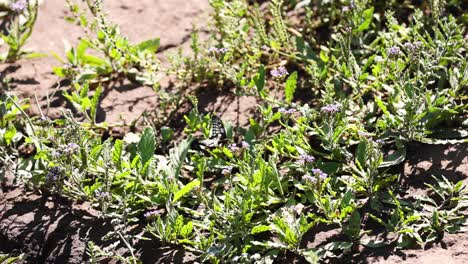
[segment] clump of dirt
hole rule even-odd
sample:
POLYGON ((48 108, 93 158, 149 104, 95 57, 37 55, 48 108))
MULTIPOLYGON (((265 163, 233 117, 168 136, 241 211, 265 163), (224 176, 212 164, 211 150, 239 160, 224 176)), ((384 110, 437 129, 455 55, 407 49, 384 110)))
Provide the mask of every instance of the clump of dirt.
POLYGON ((99 219, 97 213, 86 204, 75 204, 57 197, 50 197, 42 196, 19 187, 8 190, 0 199, 0 252, 25 253, 29 262, 34 263, 83 263, 87 258, 85 250, 87 241, 93 241, 99 244, 104 244, 101 238, 111 230, 110 224, 99 219))

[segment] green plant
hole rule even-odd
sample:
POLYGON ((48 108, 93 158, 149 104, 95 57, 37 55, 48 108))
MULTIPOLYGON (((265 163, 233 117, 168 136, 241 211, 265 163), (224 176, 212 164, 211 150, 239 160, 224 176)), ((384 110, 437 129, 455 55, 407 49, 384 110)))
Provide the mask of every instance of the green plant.
POLYGON ((90 82, 107 82, 124 78, 136 82, 157 88, 159 80, 159 65, 155 54, 159 47, 159 38, 147 40, 135 45, 130 43, 126 37, 122 36, 117 25, 110 23, 102 11, 102 1, 86 1, 87 7, 93 18, 92 22, 88 21, 86 13, 80 10, 78 6, 69 0, 67 2, 72 15, 69 20, 78 24, 84 29, 87 34, 87 38, 82 38, 76 48, 69 48, 67 51, 67 63, 57 56, 56 57, 66 65, 54 68, 54 72, 59 76, 79 83, 90 82), (87 53, 87 49, 91 49, 98 53, 101 57, 91 55, 87 53))
POLYGON ((29 57, 43 56, 41 54, 28 52, 23 49, 33 30, 37 18, 39 1, 35 0, 28 1, 24 0, 16 0, 14 1, 8 1, 0 2, 0 11, 7 11, 0 13, 1 25, 8 25, 6 34, 2 32, 0 35, 3 40, 8 46, 8 51, 5 53, 0 53, 0 61, 7 62, 13 62, 26 55, 29 57))

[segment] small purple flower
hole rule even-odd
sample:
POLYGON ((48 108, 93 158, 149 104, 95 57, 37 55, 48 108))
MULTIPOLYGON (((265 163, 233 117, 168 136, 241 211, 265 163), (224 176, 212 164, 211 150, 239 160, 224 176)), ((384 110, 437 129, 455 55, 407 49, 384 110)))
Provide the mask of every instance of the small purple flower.
POLYGON ((231 175, 233 167, 232 166, 228 166, 222 170, 221 173, 222 174, 227 177, 227 176, 231 175))
POLYGON ((55 166, 56 167, 51 167, 48 172, 46 176, 45 175, 45 180, 46 184, 50 185, 54 184, 60 179, 62 175, 62 171, 59 167, 55 166))
POLYGON ((403 46, 408 50, 412 51, 414 49, 414 45, 410 42, 405 42, 403 46))
POLYGON ((224 48, 210 47, 208 50, 209 53, 219 54, 223 54, 228 52, 229 50, 228 48, 224 48))
POLYGON ((109 192, 97 190, 95 193, 97 198, 101 199, 105 199, 111 196, 111 194, 109 192))
POLYGON ((311 155, 305 154, 301 154, 299 157, 298 163, 302 165, 304 165, 308 163, 313 163, 311 162, 315 161, 315 157, 314 157, 311 155))
POLYGON ((302 180, 306 182, 311 183, 313 184, 317 182, 317 179, 314 177, 308 174, 306 174, 302 176, 302 180))
POLYGON ((360 137, 365 137, 366 138, 370 137, 370 133, 369 133, 365 131, 359 131, 357 132, 360 137))
POLYGON ((11 4, 10 7, 12 11, 19 13, 23 11, 27 6, 27 4, 26 0, 17 0, 17 1, 11 4))
POLYGON ((340 103, 336 103, 334 104, 330 104, 322 107, 321 110, 323 112, 332 114, 336 113, 340 111, 342 106, 341 105, 340 103))
POLYGON ((313 168, 315 169, 312 169, 312 173, 322 179, 322 180, 328 177, 328 174, 327 174, 321 170, 317 168, 313 168))
POLYGON ((240 148, 234 143, 230 145, 229 144, 228 148, 232 153, 236 153, 240 151, 240 148))
POLYGON ((271 75, 275 78, 279 79, 282 78, 288 74, 288 73, 287 69, 283 66, 281 66, 277 68, 272 70, 271 73, 271 75))
POLYGON ((144 216, 147 220, 151 220, 157 218, 160 214, 160 212, 155 210, 151 211, 149 211, 144 214, 144 216))
POLYGON ((241 144, 240 143, 242 149, 249 149, 250 148, 250 144, 248 142, 244 141, 242 141, 241 144))
POLYGON ((397 46, 393 46, 391 47, 387 50, 387 53, 390 58, 391 57, 398 57, 400 55, 400 51, 401 52, 399 47, 397 46))
POLYGON ((51 152, 52 157, 54 157, 56 159, 60 158, 61 155, 59 151, 55 150, 51 152))
POLYGON ((300 215, 305 207, 303 204, 299 203, 300 204, 296 204, 293 208, 294 211, 299 215, 300 215))
POLYGON ((384 144, 384 140, 380 139, 379 139, 375 141, 377 144, 382 145, 384 144))
POLYGON ((284 115, 291 115, 297 112, 297 110, 293 108, 287 109, 283 107, 282 107, 278 109, 278 113, 279 112, 284 115))
POLYGON ((76 152, 79 147, 76 143, 70 143, 64 146, 62 146, 62 149, 65 154, 72 154, 76 152))
POLYGON ((210 47, 208 50, 209 53, 217 53, 218 52, 218 48, 214 47, 210 47))
POLYGON ((351 9, 351 7, 349 6, 345 6, 342 8, 342 12, 345 13, 350 11, 351 9))

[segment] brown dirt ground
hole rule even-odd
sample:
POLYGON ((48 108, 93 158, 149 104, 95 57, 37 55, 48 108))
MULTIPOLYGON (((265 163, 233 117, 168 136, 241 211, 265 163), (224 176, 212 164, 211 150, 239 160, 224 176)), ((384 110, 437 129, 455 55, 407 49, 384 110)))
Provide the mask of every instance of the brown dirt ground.
MULTIPOLYGON (((158 57, 160 58, 163 66, 168 66, 167 56, 175 51, 179 47, 189 50, 191 30, 195 24, 199 29, 205 27, 210 8, 207 0, 142 0, 131 4, 127 1, 121 0, 114 1, 105 1, 105 10, 112 21, 120 26, 123 35, 127 36, 131 42, 137 43, 146 39, 160 37, 161 45, 158 57)), ((23 59, 13 64, 0 65, 0 72, 11 79, 11 84, 14 93, 23 98, 30 98, 31 107, 29 111, 33 114, 39 113, 34 97, 37 96, 40 105, 45 115, 53 118, 61 115, 60 109, 68 107, 58 92, 50 101, 50 109, 46 111, 47 101, 47 94, 51 95, 56 89, 63 90, 68 89, 58 85, 60 80, 52 71, 52 67, 60 65, 59 61, 52 56, 28 60, 23 59)), ((26 48, 33 51, 48 54, 56 53, 63 58, 65 53, 64 42, 75 44, 83 33, 80 27, 69 23, 63 19, 70 14, 61 0, 46 0, 40 7, 38 21, 26 48)), ((121 85, 114 85, 108 87, 101 98, 100 109, 98 116, 99 121, 115 124, 129 124, 136 118, 145 111, 149 112, 154 109, 158 103, 156 93, 149 87, 125 83, 121 85)), ((204 104, 200 107, 206 111, 220 110, 222 119, 236 123, 246 124, 248 120, 244 115, 240 118, 240 113, 254 110, 256 102, 254 98, 248 97, 242 97, 239 104, 235 104, 233 94, 229 92, 208 97, 200 97, 204 104)), ((172 78, 162 75, 161 86, 169 87, 172 78)))
MULTIPOLYGON (((111 227, 105 222, 96 218, 97 212, 91 209, 89 204, 84 203, 78 204, 55 197, 45 197, 10 185, 5 193, 0 193, 0 252, 24 252, 30 254, 31 263, 82 263, 85 256, 84 247, 87 237, 105 245, 100 239, 111 227)), ((133 3, 122 0, 105 1, 109 17, 121 27, 122 31, 131 41, 136 42, 157 36, 161 37, 161 58, 164 64, 166 52, 180 46, 187 47, 192 23, 203 27, 209 10, 208 0, 143 0, 133 3)), ((431 146, 422 144, 414 144, 409 147, 408 158, 403 167, 404 183, 412 193, 424 194, 423 182, 427 182, 430 175, 445 175, 451 180, 462 180, 468 185, 468 163, 467 152, 468 144, 431 146)), ((468 263, 468 236, 464 233, 445 236, 442 242, 426 250, 419 249, 400 251, 363 251, 348 262, 363 263, 436 263, 440 261, 447 263, 468 263)), ((60 64, 50 55, 44 58, 29 60, 22 60, 13 64, 0 65, 0 76, 8 76, 11 80, 13 91, 22 98, 32 98, 36 95, 43 110, 46 103, 46 95, 54 90, 60 80, 52 72, 52 66, 60 64)), ((81 29, 64 21, 67 11, 61 0, 45 0, 41 7, 35 30, 28 44, 28 48, 35 51, 49 54, 53 51, 63 57, 64 51, 63 39, 74 44, 82 33, 81 29)), ((104 114, 103 121, 110 123, 129 123, 145 110, 154 109, 157 104, 157 96, 150 87, 127 86, 111 88, 102 99, 101 106, 104 114)), ((218 112, 223 119, 239 126, 245 125, 254 112, 257 101, 250 97, 235 98, 230 91, 217 92, 210 89, 199 92, 200 106, 203 110, 218 112)), ((184 253, 178 249, 161 248, 159 244, 141 244, 143 263, 184 263, 188 261, 184 253)), ((58 98, 53 98, 49 117, 59 116, 59 109, 66 104, 58 98)), ((325 241, 333 232, 317 233, 314 244, 325 241)), ((38 110, 32 100, 31 113, 37 114, 38 110)), ((162 85, 169 85, 170 79, 164 79, 162 85)))

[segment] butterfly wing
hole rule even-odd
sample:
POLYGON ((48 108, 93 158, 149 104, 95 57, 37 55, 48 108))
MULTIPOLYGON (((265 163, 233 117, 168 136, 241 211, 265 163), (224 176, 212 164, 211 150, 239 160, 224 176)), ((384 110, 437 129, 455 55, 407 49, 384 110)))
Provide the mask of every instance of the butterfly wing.
POLYGON ((226 138, 226 132, 224 126, 224 125, 221 119, 215 115, 212 115, 211 122, 211 128, 210 139, 215 139, 215 138, 219 139, 223 139, 226 138))

